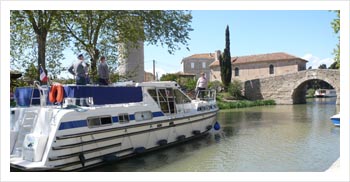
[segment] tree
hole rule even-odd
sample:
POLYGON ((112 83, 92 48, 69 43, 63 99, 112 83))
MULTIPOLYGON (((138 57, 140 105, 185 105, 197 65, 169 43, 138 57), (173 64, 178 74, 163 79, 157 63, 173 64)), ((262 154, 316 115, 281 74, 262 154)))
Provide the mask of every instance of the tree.
POLYGON ((179 75, 177 74, 168 73, 163 75, 162 75, 160 79, 160 81, 177 81, 179 79, 179 75))
POLYGON ((140 11, 136 10, 126 11, 110 11, 106 10, 100 11, 93 10, 93 11, 80 10, 78 11, 65 11, 62 17, 62 21, 75 46, 75 52, 79 52, 83 50, 90 56, 91 64, 91 71, 94 76, 96 73, 96 67, 97 61, 101 54, 107 56, 109 60, 108 63, 112 69, 115 69, 117 64, 120 43, 124 43, 130 46, 137 46, 138 41, 145 41, 151 44, 157 44, 166 45, 171 53, 180 48, 178 44, 183 44, 187 46, 187 40, 189 40, 189 31, 192 31, 190 24, 192 18, 191 14, 186 11, 140 11))
POLYGON ((11 39, 10 43, 11 49, 10 53, 11 55, 11 68, 22 70, 20 71, 30 70, 34 71, 34 76, 31 72, 32 79, 39 79, 39 72, 40 66, 52 73, 52 75, 57 75, 63 70, 60 61, 63 57, 62 50, 68 45, 64 35, 57 30, 60 26, 57 19, 58 11, 34 10, 22 10, 20 11, 11 11, 10 22, 11 31, 10 34, 11 39), (36 61, 36 69, 33 70, 33 65, 36 61))
POLYGON ((226 28, 225 37, 226 45, 222 56, 221 54, 219 57, 220 66, 221 76, 222 83, 223 83, 225 88, 229 88, 228 87, 231 81, 232 73, 231 57, 230 52, 230 44, 229 31, 229 27, 228 24, 226 28))
POLYGON ((334 58, 334 62, 330 67, 330 69, 339 69, 340 67, 340 39, 339 35, 340 25, 340 11, 338 10, 333 11, 336 12, 337 16, 331 23, 332 28, 333 28, 335 34, 338 34, 338 42, 335 49, 333 50, 334 58))
POLYGON ((327 68, 326 64, 322 64, 317 68, 320 69, 327 69, 327 68))

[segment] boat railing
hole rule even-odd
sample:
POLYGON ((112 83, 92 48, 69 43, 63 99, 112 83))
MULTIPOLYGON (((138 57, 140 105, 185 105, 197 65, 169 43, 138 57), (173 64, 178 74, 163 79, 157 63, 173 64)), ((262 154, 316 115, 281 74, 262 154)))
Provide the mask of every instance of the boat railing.
POLYGON ((211 101, 216 101, 216 90, 214 89, 211 89, 207 90, 198 90, 196 96, 196 100, 211 101))
MULTIPOLYGON (((39 92, 40 105, 41 107, 45 107, 47 102, 47 100, 49 89, 48 85, 40 85, 40 82, 38 81, 34 81, 34 85, 38 88, 39 92)), ((33 89, 31 101, 31 105, 32 105, 32 101, 34 96, 34 89, 33 89)))

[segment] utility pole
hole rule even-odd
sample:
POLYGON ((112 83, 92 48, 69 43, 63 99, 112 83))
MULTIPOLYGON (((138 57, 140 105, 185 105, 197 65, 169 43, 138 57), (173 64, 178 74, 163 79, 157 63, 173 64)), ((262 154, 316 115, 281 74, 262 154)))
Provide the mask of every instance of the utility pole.
POLYGON ((156 80, 155 77, 155 60, 153 60, 153 76, 154 82, 156 80))

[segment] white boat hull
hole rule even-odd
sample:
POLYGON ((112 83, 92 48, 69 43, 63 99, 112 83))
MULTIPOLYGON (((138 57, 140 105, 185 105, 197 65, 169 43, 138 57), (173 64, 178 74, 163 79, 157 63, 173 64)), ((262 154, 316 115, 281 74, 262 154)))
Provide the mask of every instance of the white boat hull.
POLYGON ((175 110, 168 110, 174 113, 166 114, 161 111, 157 104, 151 102, 150 97, 144 96, 143 102, 135 103, 107 105, 97 106, 65 108, 55 106, 20 108, 12 109, 11 122, 11 167, 17 169, 25 171, 77 171, 103 164, 117 161, 126 158, 179 143, 205 135, 212 128, 215 123, 218 110, 215 102, 200 100, 174 105, 175 110), (123 117, 129 118, 124 122, 123 117), (96 125, 97 120, 100 124, 96 125))

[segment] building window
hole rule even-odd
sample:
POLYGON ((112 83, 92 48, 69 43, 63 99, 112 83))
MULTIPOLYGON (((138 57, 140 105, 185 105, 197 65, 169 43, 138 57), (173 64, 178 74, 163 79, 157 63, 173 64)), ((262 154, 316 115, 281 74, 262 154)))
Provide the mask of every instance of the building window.
POLYGON ((274 67, 275 66, 271 65, 269 67, 269 74, 274 74, 274 67))
POLYGON ((235 70, 235 76, 239 76, 239 68, 237 67, 236 66, 234 72, 235 70))
POLYGON ((191 62, 191 69, 194 69, 194 62, 191 62))
POLYGON ((202 62, 202 68, 206 68, 206 62, 202 62))

